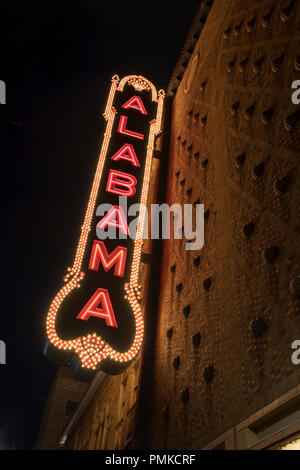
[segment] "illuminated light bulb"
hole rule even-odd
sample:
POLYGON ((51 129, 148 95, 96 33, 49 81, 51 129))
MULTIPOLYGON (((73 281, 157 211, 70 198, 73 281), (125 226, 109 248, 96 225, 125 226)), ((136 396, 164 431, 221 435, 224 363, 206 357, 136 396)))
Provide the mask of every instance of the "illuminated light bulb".
POLYGON ((107 125, 89 198, 88 205, 83 224, 81 228, 81 234, 77 248, 73 265, 67 268, 68 274, 63 278, 67 284, 59 292, 53 300, 50 306, 47 318, 47 332, 50 342, 60 348, 66 350, 75 350, 81 359, 84 366, 95 369, 100 360, 109 357, 122 362, 132 359, 138 352, 142 343, 144 331, 144 325, 142 312, 137 300, 142 298, 142 293, 138 291, 143 287, 138 284, 139 268, 143 242, 141 229, 144 225, 145 219, 144 213, 140 217, 138 223, 138 237, 134 244, 134 252, 129 283, 123 284, 127 295, 123 296, 129 301, 135 315, 136 329, 135 337, 131 347, 126 353, 118 353, 94 334, 86 337, 66 341, 58 338, 55 328, 55 319, 59 308, 65 297, 76 287, 80 288, 80 281, 86 276, 81 270, 89 232, 91 231, 91 223, 93 216, 104 165, 113 127, 116 110, 112 105, 114 97, 116 91, 123 91, 123 87, 127 82, 138 90, 146 89, 152 93, 152 101, 157 102, 157 118, 151 121, 146 155, 146 159, 140 203, 146 205, 149 189, 153 148, 154 136, 159 133, 165 94, 163 90, 156 91, 154 85, 142 76, 131 75, 124 78, 120 81, 118 76, 114 74, 105 110, 103 115, 107 121, 107 125), (101 353, 96 354, 93 360, 89 359, 80 342, 86 340, 87 349, 94 344, 104 347, 101 353))

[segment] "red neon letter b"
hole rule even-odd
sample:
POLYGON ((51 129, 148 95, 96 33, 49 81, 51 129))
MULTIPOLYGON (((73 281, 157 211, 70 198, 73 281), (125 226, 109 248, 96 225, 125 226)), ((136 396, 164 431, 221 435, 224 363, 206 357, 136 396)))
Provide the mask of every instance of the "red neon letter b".
POLYGON ((100 260, 105 272, 108 272, 114 265, 114 275, 123 278, 124 274, 127 252, 127 247, 118 246, 110 255, 107 251, 104 242, 98 240, 94 240, 89 265, 90 270, 99 271, 100 260))
POLYGON ((137 179, 133 175, 126 173, 114 170, 110 170, 106 190, 109 192, 128 197, 133 196, 136 192, 135 186, 137 183, 137 179))

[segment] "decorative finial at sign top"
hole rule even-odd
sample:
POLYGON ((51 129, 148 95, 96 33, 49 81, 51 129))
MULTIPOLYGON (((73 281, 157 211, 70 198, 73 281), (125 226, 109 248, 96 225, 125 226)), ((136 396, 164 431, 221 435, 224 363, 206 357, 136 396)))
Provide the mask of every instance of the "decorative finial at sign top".
POLYGON ((118 83, 120 80, 118 75, 116 74, 114 75, 113 76, 111 80, 113 82, 118 83))

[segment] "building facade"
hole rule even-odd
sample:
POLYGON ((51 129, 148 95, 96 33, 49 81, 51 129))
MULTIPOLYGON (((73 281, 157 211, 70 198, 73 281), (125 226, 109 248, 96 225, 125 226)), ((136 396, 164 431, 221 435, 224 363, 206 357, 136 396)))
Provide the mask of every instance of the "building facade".
POLYGON ((293 81, 300 79, 300 2, 285 0, 278 1, 217 0, 201 3, 169 85, 161 159, 156 159, 158 188, 166 190, 150 199, 171 204, 204 204, 205 240, 202 250, 186 251, 184 239, 163 240, 158 248, 149 248, 150 263, 146 268, 159 266, 160 276, 152 276, 145 300, 146 336, 144 349, 132 365, 120 376, 105 377, 93 395, 81 416, 74 414, 72 423, 60 443, 69 449, 254 449, 299 447, 300 419, 300 366, 292 361, 292 344, 300 338, 300 268, 300 192, 299 173, 300 129, 299 108, 291 100, 293 81))
POLYGON ((70 419, 77 408, 79 403, 86 392, 89 384, 74 379, 73 371, 67 365, 61 365, 58 369, 57 373, 51 392, 45 407, 38 438, 36 444, 36 449, 47 450, 55 450, 59 449, 58 435, 59 437, 66 427, 70 419))

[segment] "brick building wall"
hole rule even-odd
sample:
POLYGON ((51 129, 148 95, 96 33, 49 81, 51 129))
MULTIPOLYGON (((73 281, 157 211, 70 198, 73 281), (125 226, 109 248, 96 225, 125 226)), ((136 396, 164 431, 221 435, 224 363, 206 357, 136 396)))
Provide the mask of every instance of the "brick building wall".
POLYGON ((48 400, 45 407, 38 437, 35 448, 41 450, 56 450, 60 449, 58 443, 59 439, 87 389, 88 384, 74 379, 74 374, 70 367, 64 366, 59 366, 58 368, 57 375, 48 400))
POLYGON ((108 449, 122 449, 130 445, 133 433, 135 413, 135 408, 138 389, 140 370, 140 362, 137 358, 132 364, 125 373, 115 376, 106 376, 105 380, 99 389, 83 417, 66 444, 67 449, 81 450, 108 449))
POLYGON ((184 240, 165 241, 163 251, 152 394, 147 413, 148 424, 143 431, 150 449, 178 449, 201 448, 223 433, 300 383, 300 369, 291 362, 291 343, 300 337, 299 302, 295 279, 299 276, 300 194, 299 176, 300 124, 291 100, 291 82, 300 77, 299 56, 300 2, 280 1, 215 0, 173 100, 167 190, 167 203, 203 203, 205 207, 205 244, 200 251, 185 251, 184 240))
MULTIPOLYGON (((291 101, 291 82, 300 78, 300 2, 280 1, 216 0, 212 2, 202 2, 203 8, 197 14, 181 59, 173 75, 169 89, 169 99, 172 103, 169 134, 165 129, 164 140, 169 139, 168 159, 166 183, 166 202, 170 204, 204 203, 205 209, 205 245, 200 251, 185 251, 185 240, 163 241, 162 258, 156 257, 153 264, 161 267, 159 286, 147 292, 143 301, 147 324, 144 353, 120 376, 106 378, 84 415, 67 441, 66 447, 76 449, 122 449, 126 448, 179 449, 203 448, 227 431, 255 414, 262 420, 259 410, 273 410, 275 403, 293 395, 300 381, 299 367, 291 363, 291 343, 300 337, 299 275, 300 201, 299 167, 300 133, 297 108, 291 101), (159 291, 158 308, 151 301, 159 291), (149 319, 155 317, 156 323, 149 326, 149 319)), ((151 202, 155 201, 161 162, 154 158, 151 202)), ((149 265, 142 266, 141 279, 149 279, 149 265)), ((149 254, 152 250, 152 244, 145 244, 144 251, 149 254)), ((299 407, 298 398, 293 401, 293 407, 299 407)))

